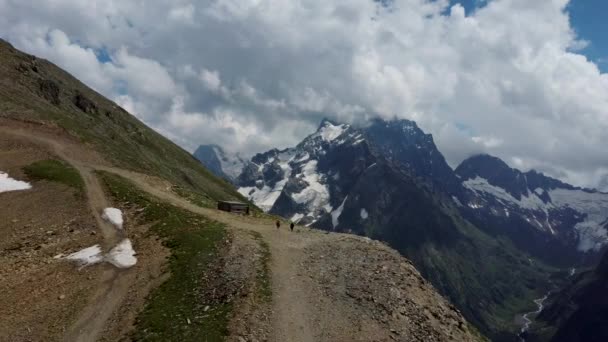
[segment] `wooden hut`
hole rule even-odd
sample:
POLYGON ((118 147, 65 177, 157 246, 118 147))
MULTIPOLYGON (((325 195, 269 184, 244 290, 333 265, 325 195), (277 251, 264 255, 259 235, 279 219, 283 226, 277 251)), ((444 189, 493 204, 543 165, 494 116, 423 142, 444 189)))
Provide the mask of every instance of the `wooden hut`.
POLYGON ((235 213, 245 214, 248 215, 250 209, 248 204, 240 202, 232 201, 218 201, 217 209, 220 210, 235 213))

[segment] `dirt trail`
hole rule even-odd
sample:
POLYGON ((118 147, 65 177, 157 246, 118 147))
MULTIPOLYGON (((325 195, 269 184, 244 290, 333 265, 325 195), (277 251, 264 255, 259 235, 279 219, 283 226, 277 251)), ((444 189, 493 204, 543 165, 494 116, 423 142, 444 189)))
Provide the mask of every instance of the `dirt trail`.
MULTIPOLYGON (((315 341, 313 322, 318 308, 313 308, 309 300, 312 296, 309 285, 310 279, 299 274, 298 267, 303 259, 303 249, 310 244, 328 236, 319 232, 306 230, 296 233, 287 232, 287 227, 277 230, 270 220, 245 218, 197 206, 174 194, 162 180, 146 175, 105 165, 94 158, 89 158, 91 152, 62 138, 27 130, 0 127, 0 133, 12 135, 46 147, 78 170, 84 179, 87 197, 91 210, 103 235, 105 249, 113 246, 124 236, 101 218, 100 213, 109 203, 105 197, 103 189, 94 173, 95 169, 119 175, 131 181, 142 190, 160 199, 180 207, 226 224, 229 228, 258 231, 269 244, 271 255, 271 269, 273 296, 274 329, 272 339, 276 341, 315 341)), ((124 299, 133 276, 126 271, 108 267, 92 301, 65 335, 65 341, 92 341, 97 340, 108 318, 124 299)))
POLYGON ((223 223, 232 228, 259 232, 268 243, 270 248, 273 297, 274 326, 273 337, 275 341, 301 341, 305 342, 317 340, 314 335, 312 327, 313 317, 317 312, 312 306, 308 299, 313 297, 309 284, 309 279, 299 274, 299 266, 304 257, 303 252, 304 248, 322 239, 327 239, 327 235, 316 231, 304 230, 297 233, 288 232, 286 227, 276 230, 273 220, 252 219, 197 206, 174 194, 171 190, 157 182, 152 177, 133 172, 106 166, 97 166, 97 169, 116 174, 130 180, 138 187, 148 193, 164 201, 223 223))
MULTIPOLYGON (((94 169, 88 166, 76 157, 88 152, 81 151, 76 147, 57 139, 51 138, 42 134, 34 134, 25 130, 0 127, 0 133, 15 136, 45 147, 60 158, 72 165, 81 175, 85 185, 85 189, 88 205, 104 238, 101 244, 104 250, 108 250, 125 237, 123 232, 119 231, 110 224, 101 218, 101 212, 110 205, 106 198, 103 189, 94 173, 94 169)), ((122 301, 126 295, 133 277, 128 270, 120 270, 109 266, 104 272, 94 296, 93 302, 88 305, 84 311, 80 313, 78 319, 66 333, 65 341, 95 341, 103 330, 105 323, 115 309, 122 301)))

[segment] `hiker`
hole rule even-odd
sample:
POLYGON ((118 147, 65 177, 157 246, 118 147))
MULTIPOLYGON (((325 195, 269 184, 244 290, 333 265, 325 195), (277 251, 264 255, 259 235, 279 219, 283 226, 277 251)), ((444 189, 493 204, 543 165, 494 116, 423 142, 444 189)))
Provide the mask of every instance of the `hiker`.
POLYGON ((278 219, 275 224, 276 224, 277 229, 281 228, 280 227, 280 222, 278 219))
POLYGON ((291 231, 295 230, 294 229, 295 224, 292 222, 291 221, 290 226, 291 231))

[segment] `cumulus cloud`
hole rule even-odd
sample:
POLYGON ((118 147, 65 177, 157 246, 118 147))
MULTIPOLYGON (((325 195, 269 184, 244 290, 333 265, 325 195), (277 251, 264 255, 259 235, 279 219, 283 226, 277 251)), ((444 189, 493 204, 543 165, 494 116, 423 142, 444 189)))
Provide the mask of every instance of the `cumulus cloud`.
POLYGON ((608 141, 608 77, 579 52, 588 42, 575 36, 567 11, 568 0, 501 0, 479 1, 483 6, 470 13, 446 0, 342 1, 311 0, 307 1, 259 0, 147 1, 144 7, 136 2, 111 0, 76 1, 72 0, 39 1, 35 5, 9 0, 0 0, 4 20, 0 24, 1 34, 19 48, 52 60, 136 115, 140 119, 192 151, 199 143, 217 143, 248 153, 292 145, 311 132, 323 116, 360 125, 373 116, 413 119, 432 134, 452 166, 473 153, 486 152, 500 156, 513 166, 537 169, 582 186, 607 186, 608 168, 602 142, 608 141), (101 50, 111 57, 107 61, 96 58, 101 50))

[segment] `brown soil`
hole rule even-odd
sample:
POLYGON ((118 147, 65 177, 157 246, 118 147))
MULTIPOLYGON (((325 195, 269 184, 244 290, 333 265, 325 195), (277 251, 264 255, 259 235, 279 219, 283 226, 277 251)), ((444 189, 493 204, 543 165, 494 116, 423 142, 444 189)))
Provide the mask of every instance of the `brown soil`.
POLYGON ((125 231, 121 232, 100 218, 100 213, 105 208, 111 206, 91 168, 87 164, 103 164, 103 160, 93 152, 83 148, 76 142, 51 128, 37 127, 37 134, 29 135, 29 126, 0 127, 0 169, 19 179, 25 178, 21 168, 37 160, 59 158, 68 162, 80 172, 85 182, 85 194, 64 185, 45 181, 33 182, 32 190, 1 193, 0 198, 8 204, 0 209, 0 217, 17 217, 0 223, 0 232, 11 237, 3 241, 0 257, 6 259, 0 266, 2 276, 0 301, 8 304, 0 307, 0 340, 15 341, 41 340, 93 341, 102 336, 116 336, 132 327, 136 313, 141 309, 148 293, 158 283, 168 251, 156 240, 143 234, 147 228, 128 225, 130 213, 126 213, 125 231), (128 234, 138 253, 139 263, 131 269, 120 270, 108 265, 97 265, 80 269, 76 265, 52 256, 67 254, 98 243, 107 251, 128 234))
MULTIPOLYGON (((0 341, 25 341, 60 340, 73 316, 86 305, 86 299, 103 271, 99 268, 89 268, 76 271, 74 265, 52 258, 57 254, 75 251, 98 243, 95 220, 91 216, 82 195, 76 190, 61 184, 42 181, 34 182, 31 190, 0 193, 0 218, 0 237, 0 290, 0 341)), ((26 179, 20 168, 37 160, 48 159, 51 155, 31 144, 0 135, 0 170, 8 171, 10 176, 19 179, 26 179)))

